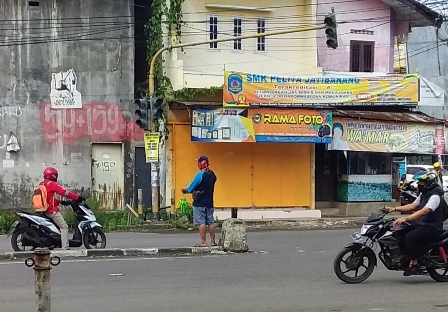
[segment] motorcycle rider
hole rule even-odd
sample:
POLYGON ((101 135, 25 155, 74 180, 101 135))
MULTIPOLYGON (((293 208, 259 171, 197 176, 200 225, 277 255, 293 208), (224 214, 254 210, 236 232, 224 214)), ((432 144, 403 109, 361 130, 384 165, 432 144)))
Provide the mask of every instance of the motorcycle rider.
POLYGON ((438 178, 437 181, 438 184, 443 187, 443 183, 442 168, 440 163, 439 162, 435 162, 433 165, 433 172, 436 173, 438 178))
POLYGON ((443 197, 444 193, 442 188, 437 181, 437 174, 433 172, 420 171, 415 174, 414 179, 418 180, 418 187, 420 194, 414 202, 403 206, 395 207, 388 207, 389 212, 397 211, 402 212, 407 212, 416 211, 405 218, 399 218, 394 221, 395 226, 407 222, 414 228, 410 232, 406 234, 404 238, 405 252, 411 259, 409 266, 405 271, 403 275, 408 276, 417 272, 419 268, 417 259, 422 256, 427 249, 428 244, 435 242, 439 239, 443 231, 443 223, 446 218, 448 207, 443 197))
POLYGON ((59 204, 67 204, 67 202, 54 198, 55 193, 63 197, 67 197, 67 198, 81 202, 86 199, 82 197, 65 189, 57 183, 58 176, 58 172, 54 167, 49 167, 44 170, 43 175, 43 180, 40 184, 45 186, 47 191, 47 201, 49 204, 48 208, 45 212, 45 215, 52 219, 59 227, 61 231, 61 239, 62 249, 70 250, 68 243, 68 227, 62 215, 59 211, 59 204))

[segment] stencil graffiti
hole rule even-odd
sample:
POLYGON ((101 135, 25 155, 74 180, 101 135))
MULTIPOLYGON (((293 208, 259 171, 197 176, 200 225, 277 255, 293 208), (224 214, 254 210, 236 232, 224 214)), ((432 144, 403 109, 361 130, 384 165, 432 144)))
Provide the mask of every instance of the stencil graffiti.
POLYGON ((77 89, 77 78, 75 73, 73 69, 70 69, 66 72, 52 73, 51 87, 50 98, 52 108, 82 108, 82 102, 81 93, 77 89))
POLYGON ((22 116, 22 109, 18 106, 0 106, 0 118, 18 118, 22 116))
POLYGON ((108 172, 112 169, 116 167, 116 162, 114 161, 102 161, 100 162, 95 162, 95 165, 96 169, 102 170, 104 172, 108 172))
POLYGON ((50 143, 59 142, 70 145, 82 137, 89 137, 91 142, 106 141, 122 142, 125 141, 143 141, 143 131, 136 125, 134 121, 123 117, 123 112, 120 104, 94 103, 85 104, 81 109, 70 109, 56 110, 52 109, 50 103, 45 103, 40 106, 40 118, 45 137, 46 142, 50 143))

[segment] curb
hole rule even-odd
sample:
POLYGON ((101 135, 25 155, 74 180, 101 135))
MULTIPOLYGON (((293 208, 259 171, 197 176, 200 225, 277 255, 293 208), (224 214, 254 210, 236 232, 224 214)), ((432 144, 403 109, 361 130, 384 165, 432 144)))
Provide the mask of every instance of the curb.
POLYGON ((354 217, 350 218, 331 218, 309 219, 280 219, 250 220, 244 220, 248 230, 254 231, 261 230, 304 230, 327 229, 332 229, 355 228, 362 225, 365 221, 367 217, 354 217))
MULTIPOLYGON (((220 247, 179 247, 175 248, 135 248, 117 249, 119 248, 111 249, 93 249, 71 250, 68 251, 62 250, 51 251, 51 256, 57 256, 61 258, 69 258, 88 257, 92 258, 113 257, 133 257, 156 256, 173 256, 188 255, 192 256, 195 255, 218 254, 228 254, 220 247)), ((8 260, 32 258, 35 254, 32 252, 8 252, 6 253, 0 253, 0 260, 8 260)))

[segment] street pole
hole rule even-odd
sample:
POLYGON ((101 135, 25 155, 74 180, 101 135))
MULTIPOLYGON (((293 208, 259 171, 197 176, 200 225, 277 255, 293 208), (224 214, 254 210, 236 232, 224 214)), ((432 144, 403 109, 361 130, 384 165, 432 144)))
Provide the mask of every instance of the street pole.
MULTIPOLYGON (((303 27, 286 30, 276 31, 235 37, 231 37, 223 39, 208 40, 189 43, 175 44, 169 45, 158 50, 151 59, 149 71, 149 85, 150 107, 151 131, 154 132, 154 126, 152 118, 153 114, 152 109, 152 101, 154 96, 155 90, 154 72, 157 58, 165 51, 174 49, 208 44, 212 43, 229 42, 237 39, 240 40, 286 34, 303 32, 317 30, 326 28, 326 25, 319 25, 317 26, 303 27)), ((160 159, 156 162, 151 164, 151 175, 152 197, 152 210, 158 214, 159 208, 159 163, 160 159)), ((166 181, 164 181, 166 185, 166 181)))

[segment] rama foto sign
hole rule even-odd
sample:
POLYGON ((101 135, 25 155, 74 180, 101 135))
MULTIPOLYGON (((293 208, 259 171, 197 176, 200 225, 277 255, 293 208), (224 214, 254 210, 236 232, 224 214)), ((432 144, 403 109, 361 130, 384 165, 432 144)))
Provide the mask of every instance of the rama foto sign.
POLYGON ((365 105, 398 105, 417 106, 419 99, 419 80, 418 75, 391 75, 376 77, 319 77, 311 78, 278 76, 226 71, 224 75, 223 107, 279 106, 287 107, 304 106, 342 106, 365 105))
POLYGON ((191 141, 214 142, 281 142, 304 143, 331 143, 332 115, 331 111, 324 111, 308 109, 252 108, 254 109, 196 109, 192 113, 191 141))

